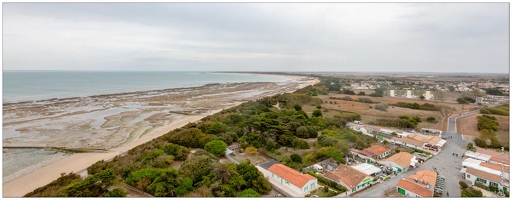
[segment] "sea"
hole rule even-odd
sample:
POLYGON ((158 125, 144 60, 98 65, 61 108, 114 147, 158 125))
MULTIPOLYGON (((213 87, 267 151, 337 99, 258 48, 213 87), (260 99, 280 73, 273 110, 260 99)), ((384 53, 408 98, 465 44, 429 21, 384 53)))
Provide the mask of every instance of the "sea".
POLYGON ((201 72, 187 72, 183 71, 179 72, 159 71, 144 72, 126 71, 122 72, 118 71, 3 71, 3 88, 2 97, 3 103, 9 102, 10 103, 14 102, 40 100, 54 98, 84 97, 95 95, 142 91, 175 88, 194 87, 212 83, 256 82, 285 82, 291 79, 283 76, 277 76, 246 74, 201 72))
MULTIPOLYGON (((127 72, 111 71, 107 72, 101 71, 3 71, 2 80, 3 78, 2 97, 3 103, 12 103, 26 101, 33 101, 56 98, 84 97, 95 95, 154 90, 174 88, 180 88, 195 87, 213 83, 258 82, 286 82, 292 80, 292 78, 281 76, 246 74, 201 72, 127 72)), ((60 152, 49 151, 41 149, 4 149, 2 156, 2 169, 3 183, 7 182, 37 169, 67 155, 60 152)), ((3 139, 10 136, 5 134, 1 134, 3 139)))

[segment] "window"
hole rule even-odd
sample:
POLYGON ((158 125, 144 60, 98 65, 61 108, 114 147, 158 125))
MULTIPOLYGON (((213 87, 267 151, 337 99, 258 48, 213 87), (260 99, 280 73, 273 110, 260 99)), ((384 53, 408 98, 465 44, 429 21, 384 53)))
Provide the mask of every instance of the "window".
POLYGON ((467 174, 467 178, 471 178, 470 174, 467 174))
POLYGON ((305 191, 309 190, 308 189, 308 186, 306 186, 304 190, 305 191))
POLYGON ((274 177, 274 174, 272 172, 272 177, 274 177))

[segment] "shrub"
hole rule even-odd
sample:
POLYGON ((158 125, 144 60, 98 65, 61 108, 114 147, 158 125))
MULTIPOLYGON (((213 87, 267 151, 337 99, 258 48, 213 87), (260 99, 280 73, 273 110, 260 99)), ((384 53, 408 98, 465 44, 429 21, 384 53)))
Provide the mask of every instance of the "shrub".
POLYGON ((299 154, 293 153, 295 154, 290 155, 290 159, 294 162, 298 163, 302 163, 303 162, 302 158, 299 154))
POLYGON ((345 96, 339 99, 342 99, 340 100, 353 101, 353 99, 349 96, 345 96))
POLYGON ((387 109, 388 105, 384 103, 381 103, 376 105, 373 107, 377 110, 383 111, 387 111, 387 109))
POLYGON ((375 103, 371 100, 372 99, 366 98, 359 97, 357 101, 359 102, 366 103, 375 103))
POLYGON ((296 133, 297 137, 302 138, 308 139, 310 134, 308 128, 304 126, 299 126, 301 127, 297 128, 296 133))
POLYGON ((314 110, 312 114, 313 117, 321 117, 322 115, 322 114, 321 110, 314 110))
POLYGON ((476 189, 471 188, 467 188, 465 189, 461 192, 461 196, 464 197, 483 197, 483 195, 481 191, 476 189))
POLYGON ((316 107, 317 109, 321 109, 323 107, 321 105, 317 105, 316 107))
POLYGON ((459 184, 462 189, 465 189, 469 187, 470 186, 466 185, 468 184, 463 181, 459 181, 459 184))
POLYGON ((298 104, 294 104, 293 107, 296 111, 298 111, 302 110, 302 107, 298 104))
POLYGON ((248 189, 246 189, 239 193, 241 194, 238 196, 243 197, 262 197, 262 195, 250 188, 248 189))
POLYGON ((426 118, 427 122, 431 123, 435 122, 436 118, 432 116, 430 116, 426 118))

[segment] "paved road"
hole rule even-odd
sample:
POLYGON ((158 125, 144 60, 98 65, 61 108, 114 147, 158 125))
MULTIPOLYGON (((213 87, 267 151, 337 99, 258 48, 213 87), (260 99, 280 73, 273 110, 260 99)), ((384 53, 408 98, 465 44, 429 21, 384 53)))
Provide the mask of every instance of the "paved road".
POLYGON ((448 125, 448 132, 457 132, 456 127, 456 119, 460 117, 466 116, 478 113, 481 111, 479 110, 476 110, 468 112, 460 114, 462 115, 457 115, 450 117, 449 116, 448 125))
POLYGON ((420 170, 428 169, 431 170, 435 167, 437 168, 439 174, 445 177, 445 185, 443 197, 446 197, 446 192, 449 192, 450 197, 461 197, 461 195, 458 182, 462 180, 460 170, 462 167, 462 156, 466 150, 467 142, 462 139, 462 134, 456 133, 456 125, 455 120, 460 117, 478 113, 480 111, 478 110, 473 111, 450 117, 449 119, 448 132, 444 132, 443 135, 447 137, 447 142, 443 148, 443 150, 431 159, 416 168, 398 175, 398 176, 374 186, 364 191, 357 193, 350 197, 381 197, 388 188, 395 187, 401 178, 411 175, 420 170), (458 157, 454 156, 453 153, 458 154, 458 157))

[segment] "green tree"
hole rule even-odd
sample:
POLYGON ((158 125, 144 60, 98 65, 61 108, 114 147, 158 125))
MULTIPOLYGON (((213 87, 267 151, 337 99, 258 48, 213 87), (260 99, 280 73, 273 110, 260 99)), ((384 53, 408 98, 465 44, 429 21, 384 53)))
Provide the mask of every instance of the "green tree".
POLYGON ((290 155, 290 159, 294 162, 298 163, 302 163, 303 162, 302 157, 298 154, 295 153, 290 155))
POLYGON ((321 109, 323 107, 321 105, 317 105, 316 107, 317 109, 321 109))
POLYGON ((298 111, 302 110, 302 107, 298 104, 294 104, 293 107, 296 111, 298 111))
POLYGON ((243 178, 247 183, 245 188, 243 189, 251 188, 253 189, 257 192, 261 194, 268 194, 268 193, 271 189, 271 188, 268 182, 264 177, 262 173, 253 165, 251 165, 249 160, 244 160, 236 167, 237 171, 243 178))
POLYGON ((430 116, 426 118, 427 122, 432 123, 434 123, 436 120, 436 118, 432 116, 430 116))
POLYGON ((312 114, 313 117, 321 117, 322 115, 322 114, 321 110, 314 110, 312 114))
POLYGON ((468 143, 467 145, 467 149, 470 150, 473 148, 473 144, 472 143, 468 143))
POLYGON ((449 87, 448 85, 448 90, 452 92, 455 91, 455 87, 450 85, 449 87))
POLYGON ((195 184, 203 180, 205 176, 209 175, 213 171, 214 167, 214 163, 218 163, 218 158, 214 155, 204 150, 200 149, 193 153, 190 158, 183 162, 179 170, 180 174, 184 177, 190 177, 195 184))
POLYGON ((187 177, 182 179, 180 184, 176 189, 176 196, 180 196, 180 197, 185 195, 186 194, 190 192, 194 189, 193 184, 193 180, 187 177))
POLYGON ((109 191, 103 194, 103 197, 126 197, 127 193, 127 192, 122 189, 118 188, 116 188, 111 191, 109 191))
POLYGON ((239 197, 262 197, 262 195, 250 188, 248 189, 246 189, 241 192, 240 193, 239 197))
POLYGON ((108 192, 108 188, 114 184, 115 180, 115 175, 112 169, 106 169, 108 170, 103 170, 98 173, 88 177, 82 181, 74 182, 62 189, 57 196, 62 197, 97 197, 101 196, 105 193, 108 192))
POLYGON ((299 126, 301 127, 297 128, 296 134, 299 138, 303 138, 308 139, 309 137, 309 133, 310 135, 308 128, 304 126, 299 126))
POLYGON ((426 99, 425 98, 425 96, 421 95, 419 98, 422 100, 426 99))
POLYGON ((464 100, 464 99, 459 97, 459 99, 458 97, 456 101, 460 104, 468 104, 468 102, 464 100))
POLYGON ((225 154, 227 146, 227 145, 224 141, 220 140, 213 140, 205 144, 204 149, 209 152, 218 157, 219 157, 225 154))

